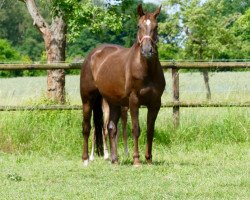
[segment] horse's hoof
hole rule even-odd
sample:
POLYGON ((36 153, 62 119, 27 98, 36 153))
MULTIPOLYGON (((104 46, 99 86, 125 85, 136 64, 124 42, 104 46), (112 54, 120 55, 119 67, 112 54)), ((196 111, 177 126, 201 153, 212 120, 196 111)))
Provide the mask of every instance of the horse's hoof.
POLYGON ((118 165, 119 164, 118 160, 113 160, 111 161, 112 165, 118 165))
POLYGON ((134 161, 133 166, 136 167, 141 167, 141 164, 138 158, 135 158, 134 161))
POLYGON ((152 165, 152 159, 147 159, 146 161, 148 165, 152 165))
POLYGON ((92 161, 94 160, 94 156, 90 156, 89 160, 92 161))
POLYGON ((109 160, 109 155, 108 154, 104 154, 104 160, 109 160))
POLYGON ((84 160, 83 162, 83 166, 86 167, 89 165, 89 160, 84 160))
POLYGON ((139 162, 133 164, 133 166, 137 168, 140 167, 142 167, 141 163, 137 163, 139 162))

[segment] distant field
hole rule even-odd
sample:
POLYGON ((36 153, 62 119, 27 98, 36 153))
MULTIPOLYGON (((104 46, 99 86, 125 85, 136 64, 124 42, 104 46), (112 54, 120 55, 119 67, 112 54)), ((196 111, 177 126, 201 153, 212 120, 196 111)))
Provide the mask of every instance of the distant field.
MULTIPOLYGON (((13 105, 28 104, 35 100, 37 100, 44 96, 46 91, 46 77, 24 77, 20 78, 0 78, 0 105, 13 105)), ((213 101, 234 102, 242 102, 249 101, 250 97, 250 72, 221 72, 219 73, 210 73, 210 83, 213 101)), ((205 100, 206 95, 203 77, 201 73, 180 73, 180 99, 183 101, 200 101, 205 100)), ((80 104, 79 85, 79 76, 66 76, 66 87, 67 99, 73 104, 80 104)), ((172 95, 172 79, 170 73, 166 73, 166 91, 163 97, 163 101, 171 101, 172 95)))

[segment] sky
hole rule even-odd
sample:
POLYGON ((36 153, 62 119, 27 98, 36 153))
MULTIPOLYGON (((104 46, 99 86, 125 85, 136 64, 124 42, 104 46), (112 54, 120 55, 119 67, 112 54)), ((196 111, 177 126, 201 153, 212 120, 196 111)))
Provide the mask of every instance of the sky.
POLYGON ((151 2, 151 3, 160 4, 162 0, 142 0, 146 3, 151 2))
MULTIPOLYGON (((143 0, 144 3, 150 3, 148 2, 156 4, 162 4, 160 3, 164 0, 143 0)), ((111 3, 113 3, 116 2, 111 0, 111 3)))

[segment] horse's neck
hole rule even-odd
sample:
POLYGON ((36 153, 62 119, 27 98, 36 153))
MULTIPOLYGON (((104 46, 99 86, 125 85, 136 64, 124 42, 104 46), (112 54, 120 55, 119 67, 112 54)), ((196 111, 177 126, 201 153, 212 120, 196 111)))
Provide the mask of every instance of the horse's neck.
POLYGON ((140 47, 137 43, 133 43, 135 44, 131 47, 131 51, 130 55, 134 58, 132 59, 134 63, 137 63, 136 68, 140 67, 145 70, 147 70, 148 73, 155 73, 152 71, 157 70, 158 64, 159 63, 158 52, 151 58, 147 59, 141 55, 140 48, 140 47))

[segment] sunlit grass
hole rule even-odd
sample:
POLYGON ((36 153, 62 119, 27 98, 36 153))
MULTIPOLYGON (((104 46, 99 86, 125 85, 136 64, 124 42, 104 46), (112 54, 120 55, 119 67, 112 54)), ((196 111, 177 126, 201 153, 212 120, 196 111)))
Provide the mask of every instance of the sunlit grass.
POLYGON ((155 156, 155 164, 149 166, 145 164, 139 168, 135 168, 122 156, 120 165, 114 166, 100 158, 96 158, 87 168, 83 168, 80 159, 76 157, 52 156, 40 156, 35 153, 31 154, 12 155, 8 154, 0 154, 0 175, 1 199, 111 199, 203 199, 249 199, 249 147, 243 144, 233 145, 215 145, 206 150, 189 149, 181 145, 172 147, 160 146, 156 147, 157 156, 155 156))
MULTIPOLYGON (((81 111, 24 111, 22 112, 0 112, 0 150, 8 152, 24 152, 35 151, 44 154, 49 154, 58 153, 68 155, 80 155, 82 140, 81 129, 82 115, 81 111)), ((172 110, 169 108, 164 108, 160 110, 156 123, 155 145, 165 145, 170 146, 178 144, 189 145, 194 145, 201 149, 206 148, 216 143, 220 143, 229 144, 249 142, 250 126, 250 108, 181 108, 181 123, 179 129, 174 129, 172 121, 172 110)), ((140 111, 140 120, 141 132, 140 143, 144 150, 146 139, 146 109, 142 108, 140 111)), ((129 142, 131 149, 133 144, 131 133, 130 135, 129 142)), ((130 133, 131 132, 130 123, 130 119, 128 127, 130 133)))

